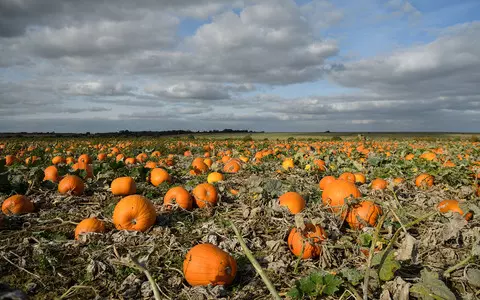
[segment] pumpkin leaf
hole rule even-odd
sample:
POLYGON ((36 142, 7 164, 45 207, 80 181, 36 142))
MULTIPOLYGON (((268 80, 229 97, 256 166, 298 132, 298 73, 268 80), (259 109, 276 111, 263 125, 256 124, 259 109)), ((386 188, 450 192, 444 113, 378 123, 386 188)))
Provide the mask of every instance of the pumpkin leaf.
POLYGON ((372 262, 372 266, 378 266, 378 273, 380 280, 384 281, 388 281, 394 278, 394 273, 401 267, 399 262, 395 260, 394 253, 391 251, 385 254, 385 251, 381 251, 373 256, 372 262))
POLYGON ((456 297, 445 284, 445 283, 438 278, 438 274, 434 272, 429 271, 426 269, 421 270, 421 278, 420 282, 415 284, 410 288, 410 292, 416 295, 421 299, 428 300, 455 300, 456 297))
POLYGON ((288 292, 288 296, 295 299, 303 299, 308 296, 309 297, 315 298, 322 295, 334 295, 339 289, 343 282, 341 278, 335 275, 323 271, 319 272, 313 273, 308 276, 296 281, 295 286, 288 292))
POLYGON ((351 268, 343 268, 340 273, 342 276, 344 278, 354 286, 358 285, 364 277, 362 273, 360 273, 357 269, 351 268))

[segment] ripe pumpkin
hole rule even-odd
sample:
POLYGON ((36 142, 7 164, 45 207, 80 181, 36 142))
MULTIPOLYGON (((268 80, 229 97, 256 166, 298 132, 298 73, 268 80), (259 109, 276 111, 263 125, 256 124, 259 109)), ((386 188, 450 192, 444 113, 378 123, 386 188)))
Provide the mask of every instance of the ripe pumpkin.
POLYGON ((218 172, 213 172, 209 174, 207 178, 207 182, 211 184, 215 182, 222 181, 224 180, 224 175, 218 172))
POLYGON ((195 202, 199 208, 202 208, 206 206, 214 206, 216 203, 218 199, 218 194, 215 188, 212 184, 208 183, 198 184, 193 190, 192 193, 194 197, 195 201, 195 202))
POLYGON ((393 179, 393 183, 394 185, 398 185, 404 182, 405 181, 404 179, 400 177, 397 177, 393 179))
POLYGON ((326 187, 331 183, 337 179, 333 176, 326 176, 322 178, 319 183, 319 187, 321 190, 325 190, 326 187))
POLYGON ((6 162, 5 163, 6 166, 10 166, 17 160, 15 156, 11 155, 6 155, 5 158, 6 162))
POLYGON ((91 164, 92 162, 92 158, 87 154, 83 154, 78 158, 78 162, 80 163, 87 164, 91 164))
POLYGON ((241 169, 241 165, 239 161, 235 159, 231 159, 231 160, 227 162, 224 166, 223 171, 226 173, 236 173, 241 169))
POLYGON ((131 165, 136 164, 136 159, 132 157, 128 157, 130 158, 125 159, 125 161, 124 161, 126 165, 131 165))
POLYGON ((75 159, 72 157, 70 156, 66 158, 66 164, 73 164, 75 163, 75 159))
POLYGON ((405 156, 405 160, 412 160, 415 156, 415 155, 411 153, 405 156))
POLYGON ((355 183, 356 179, 356 178, 354 174, 349 172, 345 172, 340 175, 338 179, 342 179, 348 181, 352 183, 355 183))
POLYGON ((105 226, 103 221, 99 220, 96 218, 88 218, 83 220, 76 226, 75 231, 75 239, 78 240, 80 234, 94 232, 98 233, 102 233, 105 232, 105 226))
POLYGON ((459 213, 461 215, 468 221, 473 217, 473 213, 472 212, 468 212, 465 214, 459 205, 459 201, 455 200, 443 200, 437 205, 437 209, 442 213, 453 212, 459 213))
POLYGON ((120 196, 124 196, 131 195, 136 193, 136 184, 133 178, 128 176, 126 177, 120 177, 113 180, 111 184, 111 190, 113 195, 120 196))
POLYGON ((148 155, 145 153, 141 153, 136 156, 136 161, 140 162, 141 163, 145 162, 148 158, 148 155))
POLYGON ((387 181, 383 179, 379 178, 376 178, 371 182, 371 186, 372 190, 381 190, 386 189, 387 185, 387 181))
POLYGON ((381 207, 371 201, 362 201, 350 207, 348 211, 343 213, 343 217, 344 217, 346 221, 352 229, 362 229, 365 225, 374 227, 376 224, 378 218, 382 213, 381 207))
POLYGON ((147 161, 145 164, 145 168, 153 169, 157 167, 157 163, 152 161, 147 161))
POLYGON ((421 159, 424 159, 430 161, 434 160, 436 158, 436 154, 432 152, 426 152, 421 155, 420 156, 421 159))
POLYGON ((58 180, 58 172, 57 168, 53 165, 48 167, 44 170, 44 181, 49 180, 53 182, 57 182, 58 180))
POLYGON ((191 210, 193 206, 193 202, 191 196, 187 190, 180 186, 177 186, 172 188, 168 190, 164 197, 164 205, 169 208, 171 208, 172 204, 176 204, 180 207, 187 210, 191 210))
POLYGON ((364 174, 357 172, 359 173, 354 173, 355 179, 355 183, 365 184, 364 183, 366 182, 366 178, 364 174))
POLYGON ((2 207, 2 212, 6 215, 16 215, 33 212, 34 210, 34 206, 33 204, 26 196, 22 195, 14 195, 4 200, 2 207))
POLYGON ((228 285, 232 283, 236 275, 237 267, 237 263, 233 257, 213 244, 199 244, 189 250, 183 263, 183 272, 186 280, 190 285, 195 286, 208 285, 210 284, 214 286, 219 285, 228 285))
POLYGON ((294 255, 303 259, 313 258, 318 257, 321 253, 322 249, 320 245, 321 241, 325 240, 326 236, 325 232, 321 226, 307 223, 303 232, 300 229, 294 228, 291 230, 287 241, 289 248, 294 255), (303 256, 302 253, 302 248, 303 250, 303 256))
POLYGON ((279 202, 280 206, 284 206, 287 207, 292 214, 296 214, 300 212, 304 209, 306 204, 304 199, 299 193, 293 192, 288 192, 279 197, 279 202))
POLYGON ((193 175, 198 175, 207 172, 209 167, 204 163, 202 158, 201 158, 194 160, 191 165, 193 169, 190 171, 194 171, 190 173, 193 175))
POLYGON ((115 226, 119 231, 124 229, 132 231, 145 231, 155 223, 156 219, 156 212, 152 202, 148 199, 140 195, 132 195, 125 197, 118 202, 114 209, 112 220, 115 226))
POLYGON ((100 153, 97 155, 97 159, 100 161, 105 161, 107 157, 108 156, 104 153, 100 153))
POLYGON ((155 168, 151 170, 149 177, 149 181, 155 186, 157 186, 164 182, 171 182, 171 178, 167 171, 165 169, 161 168, 155 168))
POLYGON ((324 205, 328 206, 333 212, 337 212, 341 210, 341 209, 345 204, 345 199, 350 197, 357 198, 361 197, 361 193, 355 185, 354 183, 344 180, 339 179, 330 183, 325 189, 322 194, 322 201, 324 205))
POLYGON ((425 173, 421 173, 423 174, 418 175, 415 180, 415 185, 418 187, 423 188, 427 188, 433 186, 434 182, 434 178, 432 175, 425 173))
POLYGON ((72 166, 73 171, 74 170, 78 170, 78 169, 87 171, 86 172, 86 177, 84 178, 93 178, 93 168, 91 164, 87 164, 80 162, 76 163, 72 166))
POLYGON ((67 175, 60 181, 58 186, 58 190, 60 194, 66 194, 70 192, 74 195, 78 196, 84 193, 84 187, 85 189, 84 183, 82 179, 75 175, 67 175))
POLYGON ((214 161, 210 158, 205 158, 203 161, 208 167, 209 168, 212 166, 213 162, 214 161))
POLYGON ((54 156, 56 157, 52 158, 52 164, 56 165, 58 164, 65 163, 65 159, 61 156, 54 156))
POLYGON ((293 159, 289 158, 287 158, 282 162, 282 166, 284 170, 288 170, 294 168, 294 163, 293 159))

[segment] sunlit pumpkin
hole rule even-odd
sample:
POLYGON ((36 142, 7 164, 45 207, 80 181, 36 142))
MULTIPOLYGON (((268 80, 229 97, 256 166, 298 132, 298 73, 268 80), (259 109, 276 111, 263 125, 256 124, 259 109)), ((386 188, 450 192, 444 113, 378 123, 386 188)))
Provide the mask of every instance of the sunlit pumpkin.
POLYGON ((432 175, 425 173, 421 173, 423 174, 418 175, 415 180, 415 185, 418 187, 423 188, 427 188, 433 186, 434 182, 434 178, 432 175))
POLYGON ((34 211, 34 206, 32 202, 26 196, 22 195, 14 195, 4 200, 2 204, 2 212, 6 215, 17 215, 21 214, 30 213, 34 211))
POLYGON ((322 178, 319 183, 319 187, 321 190, 325 190, 326 186, 330 184, 331 183, 337 179, 333 176, 326 176, 322 178))
POLYGON ((372 190, 382 190, 387 188, 387 184, 388 184, 386 180, 380 178, 376 178, 371 182, 371 186, 372 190))
POLYGON ((158 186, 164 182, 171 182, 171 178, 169 174, 165 169, 161 168, 156 168, 152 169, 149 176, 149 180, 154 186, 158 186))
POLYGON ((58 192, 61 194, 65 194, 70 193, 77 196, 83 194, 85 188, 84 183, 82 179, 75 175, 67 175, 59 182, 58 187, 58 192))
POLYGON ((175 204, 182 208, 187 210, 191 210, 193 205, 193 202, 190 193, 182 187, 181 186, 177 186, 172 188, 168 190, 164 197, 164 204, 167 208, 171 208, 173 204, 175 204))
POLYGON ((287 207, 289 211, 293 214, 296 214, 300 212, 304 209, 306 204, 304 199, 299 193, 293 192, 287 192, 279 197, 279 205, 287 207))
POLYGON ((195 201, 195 202, 199 208, 202 208, 208 206, 214 206, 217 202, 218 198, 218 194, 215 188, 212 184, 206 183, 205 183, 197 185, 193 190, 192 193, 194 197, 195 201))
POLYGON ((468 211, 465 215, 464 212, 460 206, 458 200, 454 200, 448 199, 450 200, 444 200, 440 202, 437 206, 437 209, 442 213, 452 212, 457 213, 461 215, 468 221, 473 217, 473 213, 468 211))
POLYGON ((80 234, 89 233, 101 233, 105 232, 105 225, 103 221, 99 220, 96 218, 88 218, 83 220, 76 226, 75 231, 75 239, 78 240, 80 235, 80 234))
POLYGON ((346 221, 352 229, 360 229, 365 226, 369 226, 374 227, 376 224, 378 218, 382 213, 381 207, 371 201, 360 201, 360 202, 349 207, 348 211, 345 211, 342 215, 346 221))
POLYGON ((314 225, 308 222, 305 226, 305 230, 294 228, 290 231, 287 242, 289 248, 294 255, 303 259, 314 258, 318 257, 321 253, 322 249, 321 246, 321 242, 327 238, 326 234, 322 227, 318 225, 314 225))
POLYGON ((322 200, 324 205, 328 207, 334 212, 340 211, 345 204, 345 199, 350 198, 357 198, 361 197, 361 193, 355 185, 355 184, 349 181, 339 179, 334 181, 327 185, 322 194, 322 200))
POLYGON ((114 209, 112 220, 115 226, 119 231, 124 229, 132 231, 145 231, 153 225, 156 221, 156 214, 154 206, 150 200, 140 195, 132 195, 125 197, 118 202, 114 209))
POLYGON ((133 178, 131 177, 125 176, 127 177, 120 177, 113 180, 111 184, 111 190, 113 195, 120 196, 124 196, 131 195, 136 193, 136 184, 133 178))
POLYGON ((218 172, 213 172, 209 174, 207 178, 207 182, 211 184, 219 181, 223 181, 224 179, 224 175, 218 172))

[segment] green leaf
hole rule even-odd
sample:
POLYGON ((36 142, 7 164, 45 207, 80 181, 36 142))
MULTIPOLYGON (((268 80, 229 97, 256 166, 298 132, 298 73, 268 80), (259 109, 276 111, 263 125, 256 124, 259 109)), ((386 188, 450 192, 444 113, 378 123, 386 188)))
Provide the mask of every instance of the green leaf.
POLYGON ((336 276, 331 274, 327 274, 324 278, 324 286, 323 293, 327 295, 332 295, 339 290, 339 286, 343 283, 343 280, 340 278, 336 276))
POLYGON ((288 297, 295 299, 301 299, 303 298, 303 294, 297 287, 293 287, 292 290, 291 288, 287 294, 288 297))
POLYGON ((357 269, 351 268, 343 268, 340 273, 346 279, 354 286, 359 284, 363 278, 364 277, 362 273, 360 273, 357 269))
POLYGON ((417 295, 420 299, 429 300, 454 300, 456 299, 455 295, 451 292, 444 282, 439 279, 437 273, 428 271, 426 268, 421 271, 421 281, 415 284, 410 288, 410 292, 417 295))
POLYGON ((359 239, 361 246, 367 247, 371 245, 372 240, 372 236, 370 234, 366 233, 363 233, 359 235, 359 239))
POLYGON ((339 290, 339 288, 343 282, 341 278, 323 271, 319 272, 313 273, 308 276, 301 279, 295 283, 295 287, 290 290, 289 295, 295 295, 291 298, 303 299, 306 295, 310 297, 315 298, 321 295, 332 295, 339 290))
POLYGON ((384 281, 388 281, 394 278, 394 273, 401 267, 399 262, 395 260, 393 251, 390 251, 385 255, 385 251, 381 251, 373 256, 372 262, 372 266, 379 266, 378 272, 380 280, 384 281))

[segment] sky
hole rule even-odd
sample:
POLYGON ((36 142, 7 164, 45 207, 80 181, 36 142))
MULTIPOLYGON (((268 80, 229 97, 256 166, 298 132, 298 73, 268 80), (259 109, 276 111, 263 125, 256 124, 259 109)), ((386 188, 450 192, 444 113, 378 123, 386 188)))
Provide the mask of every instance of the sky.
POLYGON ((108 132, 124 130, 136 131, 235 129, 293 132, 354 131, 425 131, 480 132, 480 1, 476 0, 331 0, 237 0, 103 0, 0 0, 0 132, 108 132))

